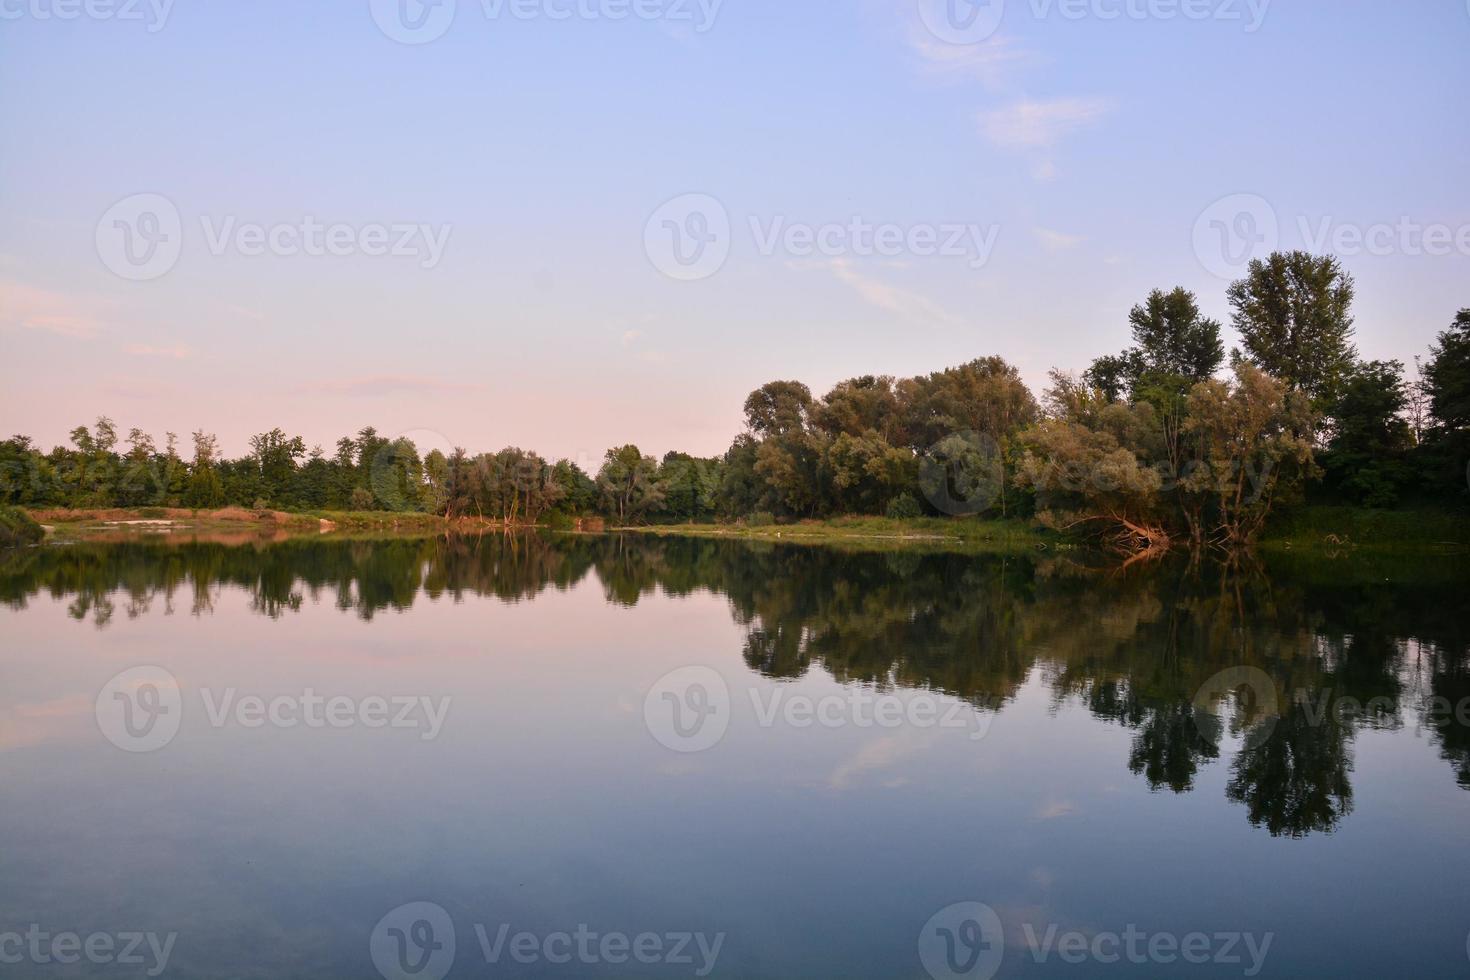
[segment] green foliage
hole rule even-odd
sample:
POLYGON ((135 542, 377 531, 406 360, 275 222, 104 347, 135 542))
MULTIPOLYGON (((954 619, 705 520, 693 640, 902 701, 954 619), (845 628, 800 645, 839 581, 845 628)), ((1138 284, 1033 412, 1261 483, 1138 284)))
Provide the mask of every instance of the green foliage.
POLYGON ((1106 355, 1095 359, 1082 376, 1087 385, 1101 393, 1107 401, 1119 401, 1128 396, 1144 369, 1137 350, 1129 350, 1120 355, 1106 355))
POLYGON ((1127 549, 1152 548, 1182 532, 1196 543, 1210 542, 1229 549, 1246 548, 1255 540, 1276 501, 1295 492, 1314 471, 1310 436, 1315 419, 1305 398, 1249 364, 1239 364, 1233 385, 1213 379, 1198 382, 1182 401, 1162 411, 1149 402, 1110 405, 1090 413, 1084 421, 1053 416, 1023 433, 1018 483, 1031 489, 1044 522, 1059 528, 1091 524, 1113 530, 1127 549))
POLYGON ((1412 431, 1403 415, 1408 399, 1401 361, 1376 361, 1357 365, 1344 382, 1334 413, 1335 424, 1328 450, 1321 460, 1330 487, 1346 500, 1372 507, 1393 507, 1413 475, 1408 459, 1413 443, 1412 431))
POLYGON ((593 513, 598 502, 599 490, 595 481, 573 461, 563 460, 555 464, 552 470, 552 479, 560 486, 561 496, 559 508, 563 513, 574 516, 581 516, 593 513))
POLYGON ((814 402, 808 386, 796 381, 777 381, 768 383, 750 394, 745 402, 744 409, 748 427, 754 432, 761 435, 777 435, 803 430, 814 402))
POLYGON ((1242 337, 1245 357, 1266 372, 1286 383, 1289 388, 1305 392, 1319 412, 1328 413, 1334 407, 1355 360, 1351 308, 1356 286, 1336 258, 1297 251, 1251 261, 1244 278, 1232 284, 1227 294, 1233 313, 1233 325, 1242 337))
POLYGON ((710 520, 716 515, 723 476, 723 461, 719 459, 702 459, 678 452, 668 452, 660 465, 658 478, 665 496, 657 511, 657 517, 662 520, 681 521, 710 520))
POLYGON ((0 548, 15 547, 39 542, 44 536, 44 529, 24 511, 18 508, 0 505, 0 548))
POLYGON ((608 450, 596 479, 604 508, 609 515, 621 524, 639 521, 663 503, 664 487, 659 479, 658 463, 653 457, 643 455, 637 446, 631 444, 608 450))
POLYGON ((1195 295, 1180 286, 1171 291, 1153 290, 1144 303, 1134 307, 1128 315, 1135 346, 1119 355, 1097 358, 1084 375, 1086 381, 1113 402, 1126 396, 1141 398, 1140 387, 1146 387, 1181 395, 1197 383, 1212 377, 1225 360, 1219 322, 1202 316, 1195 295))
POLYGON ((213 436, 195 430, 192 460, 183 459, 171 432, 161 446, 136 427, 121 441, 117 424, 105 416, 70 431, 70 444, 44 453, 23 435, 0 442, 0 505, 77 508, 254 506, 287 511, 384 510, 518 524, 596 515, 623 525, 649 522, 700 523, 759 514, 781 521, 918 512, 1009 517, 1038 511, 1051 523, 1102 520, 1226 542, 1249 542, 1273 507, 1299 501, 1320 457, 1335 498, 1388 507, 1419 485, 1431 499, 1465 501, 1470 445, 1470 310, 1462 310, 1431 351, 1422 386, 1405 386, 1398 361, 1355 365, 1351 346, 1353 282, 1333 259, 1286 252, 1255 263, 1228 294, 1246 348, 1233 384, 1212 379, 1222 359, 1219 324, 1203 316, 1192 293, 1155 290, 1128 314, 1135 346, 1094 362, 1081 380, 1054 370, 1043 411, 1013 365, 993 355, 913 378, 867 375, 840 381, 818 400, 801 381, 774 381, 754 390, 743 403, 747 427, 718 458, 669 451, 660 461, 631 445, 609 448, 594 478, 569 459, 555 462, 516 447, 472 456, 465 449, 422 455, 407 438, 387 439, 370 426, 339 439, 330 455, 277 427, 252 437, 248 455, 226 459, 213 436), (1326 452, 1302 435, 1301 423, 1315 412, 1326 452))
POLYGON ((922 507, 912 494, 905 491, 894 497, 889 503, 886 509, 885 516, 891 519, 913 519, 922 516, 923 512, 922 507))
POLYGON ((1452 500, 1462 505, 1470 501, 1470 309, 1462 309, 1449 329, 1441 333, 1430 352, 1431 358, 1424 368, 1425 390, 1429 399, 1431 423, 1426 435, 1420 467, 1436 499, 1452 500))
POLYGON ((1193 537, 1233 550, 1252 546, 1279 497, 1291 494, 1316 473, 1311 439, 1317 419, 1304 393, 1289 390, 1285 384, 1248 363, 1237 364, 1235 384, 1204 381, 1189 394, 1184 432, 1191 446, 1182 480, 1183 506, 1193 537))

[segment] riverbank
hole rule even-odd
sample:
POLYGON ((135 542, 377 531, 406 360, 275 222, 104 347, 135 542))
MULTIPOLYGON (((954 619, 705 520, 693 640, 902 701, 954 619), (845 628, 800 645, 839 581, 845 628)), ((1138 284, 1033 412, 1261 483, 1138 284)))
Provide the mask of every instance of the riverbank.
MULTIPOLYGON (((1040 528, 1033 522, 1017 519, 958 518, 893 519, 872 517, 844 517, 787 524, 674 524, 620 529, 640 533, 835 545, 843 543, 946 546, 972 550, 998 551, 1024 549, 1060 550, 1086 546, 1079 539, 1040 528)), ((1470 552, 1470 516, 1434 510, 1388 511, 1346 507, 1310 506, 1293 510, 1272 523, 1258 545, 1262 550, 1319 552, 1333 557, 1358 550, 1409 553, 1470 552)))
POLYGON ((1021 520, 933 518, 895 519, 875 517, 842 517, 787 524, 752 525, 744 524, 679 524, 624 528, 619 530, 663 536, 670 535, 804 544, 946 548, 970 551, 1007 551, 1074 547, 1064 537, 1021 520))
POLYGON ((18 547, 38 542, 44 537, 45 529, 26 512, 20 509, 6 506, 0 506, 0 548, 18 547))
MULTIPOLYGON (((228 533, 269 535, 334 533, 433 534, 449 531, 472 533, 504 530, 501 524, 466 517, 453 521, 437 515, 410 512, 258 511, 234 507, 209 510, 150 507, 76 510, 0 508, 0 538, 10 546, 34 543, 40 531, 62 538, 132 533, 228 533)), ((1085 546, 1078 540, 1040 527, 1027 519, 937 518, 902 519, 850 516, 783 524, 670 524, 607 529, 631 533, 842 546, 947 549, 982 552, 1029 550, 1066 550, 1085 546)), ((1470 553, 1470 515, 1431 510, 1382 511, 1348 507, 1310 506, 1291 510, 1274 519, 1260 543, 1261 550, 1320 552, 1334 557, 1360 551, 1413 553, 1470 553)), ((588 521, 591 531, 601 532, 602 521, 588 521)))
POLYGON ((1284 511, 1272 519, 1262 539, 1261 548, 1268 550, 1290 550, 1313 549, 1334 552, 1358 550, 1452 552, 1470 551, 1470 514, 1430 509, 1396 510, 1378 510, 1353 507, 1312 505, 1284 511))

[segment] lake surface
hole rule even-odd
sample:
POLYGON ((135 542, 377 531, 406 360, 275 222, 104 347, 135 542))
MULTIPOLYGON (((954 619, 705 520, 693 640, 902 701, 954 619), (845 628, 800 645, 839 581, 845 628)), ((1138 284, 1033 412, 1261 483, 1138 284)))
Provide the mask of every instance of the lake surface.
POLYGON ((0 561, 0 975, 8 977, 524 977, 1459 976, 1470 970, 1470 626, 1465 559, 1278 558, 1234 573, 1179 563, 1118 571, 1047 551, 1007 557, 847 550, 639 536, 492 536, 448 540, 209 542, 173 538, 50 546, 0 561))

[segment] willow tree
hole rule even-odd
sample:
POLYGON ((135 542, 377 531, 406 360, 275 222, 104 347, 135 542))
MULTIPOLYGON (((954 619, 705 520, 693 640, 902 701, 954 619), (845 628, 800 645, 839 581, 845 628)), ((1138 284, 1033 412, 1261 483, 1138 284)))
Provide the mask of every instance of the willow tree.
POLYGON ((1212 380, 1197 385, 1189 394, 1184 427, 1187 459, 1181 484, 1184 510, 1193 539, 1233 551, 1247 549, 1255 542, 1278 498, 1317 474, 1313 453, 1313 434, 1318 419, 1305 393, 1294 389, 1249 363, 1240 362, 1231 383, 1212 380))
POLYGON ((1040 522, 1058 529, 1076 529, 1092 523, 1121 551, 1136 554, 1154 553, 1168 549, 1171 541, 1162 473, 1148 463, 1142 442, 1157 426, 1151 407, 1115 404, 1103 409, 1095 426, 1055 417, 1044 420, 1018 436, 1021 449, 1016 484, 1035 493, 1040 522))

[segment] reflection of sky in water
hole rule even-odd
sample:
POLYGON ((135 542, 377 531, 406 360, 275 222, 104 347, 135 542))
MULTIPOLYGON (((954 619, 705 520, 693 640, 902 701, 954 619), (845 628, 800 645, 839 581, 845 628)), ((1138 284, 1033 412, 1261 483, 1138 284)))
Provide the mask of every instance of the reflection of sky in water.
MULTIPOLYGON (((1082 930, 1275 931, 1264 976, 1464 972, 1470 854, 1462 845, 1470 798, 1410 715, 1401 731, 1356 730, 1350 739, 1352 812, 1334 832, 1281 839, 1253 826, 1227 797, 1233 741, 1196 771, 1191 792, 1156 790, 1127 767, 1137 733, 1055 693, 1055 666, 1028 667, 1015 698, 981 727, 952 728, 759 727, 751 697, 833 696, 849 689, 819 668, 793 681, 764 678, 741 660, 746 633, 720 594, 644 595, 635 606, 611 605, 597 577, 514 604, 469 594, 462 602, 420 596, 406 612, 381 612, 369 622, 335 608, 329 594, 277 619, 259 615, 239 586, 220 586, 212 613, 116 615, 103 630, 67 617, 68 598, 32 597, 26 609, 0 611, 5 642, 0 763, 0 922, 76 930, 179 932, 169 976, 371 975, 366 935, 388 908, 419 899, 444 905, 459 926, 459 975, 486 975, 471 925, 518 930, 725 931, 719 976, 915 976, 915 937, 930 914, 955 901, 983 901, 998 909, 1014 945, 1006 973, 1081 975, 1077 967, 1016 958, 1024 923, 1082 930), (324 695, 453 697, 442 735, 426 743, 416 731, 211 728, 199 693, 296 694, 309 687, 324 695), (171 745, 148 755, 128 755, 102 739, 92 712, 94 695, 117 672, 143 663, 167 667, 184 688, 184 724, 171 745), (733 712, 727 737, 710 751, 684 756, 660 746, 643 726, 643 695, 663 673, 691 663, 713 666, 730 684, 733 712)), ((688 975, 689 969, 601 966, 607 975, 688 975)), ((499 966, 496 975, 545 974, 548 968, 499 966)))

